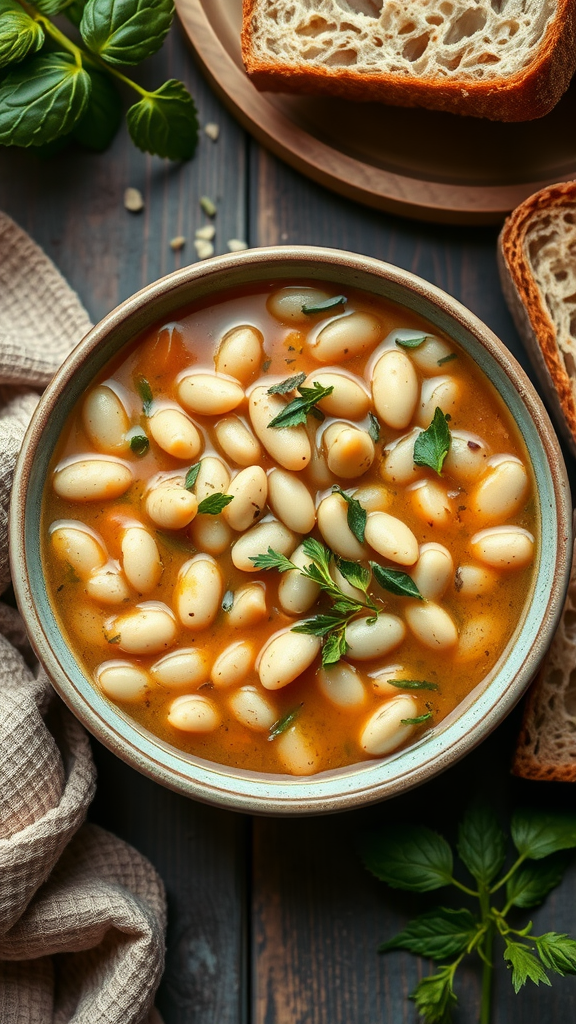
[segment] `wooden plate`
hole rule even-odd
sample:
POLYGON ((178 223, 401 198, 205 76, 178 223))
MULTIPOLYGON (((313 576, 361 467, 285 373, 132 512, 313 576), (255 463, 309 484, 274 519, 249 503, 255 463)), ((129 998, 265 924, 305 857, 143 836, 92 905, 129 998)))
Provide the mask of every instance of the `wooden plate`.
POLYGON ((241 0, 175 0, 181 23, 213 88, 246 129, 277 156, 321 184, 345 196, 380 209, 428 221, 466 224, 497 223, 526 197, 545 185, 576 177, 576 78, 567 94, 547 117, 531 122, 506 124, 417 109, 394 108, 372 103, 355 103, 322 97, 304 97, 258 92, 244 73, 240 52, 241 0))

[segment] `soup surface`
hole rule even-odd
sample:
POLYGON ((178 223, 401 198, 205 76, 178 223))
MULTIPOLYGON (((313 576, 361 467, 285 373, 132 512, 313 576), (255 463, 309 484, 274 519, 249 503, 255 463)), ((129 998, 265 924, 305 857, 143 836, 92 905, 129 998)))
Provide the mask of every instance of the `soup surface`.
POLYGON ((65 425, 50 468, 43 508, 43 554, 49 595, 64 634, 83 669, 105 696, 161 738, 196 756, 245 769, 303 775, 388 755, 443 719, 491 671, 515 629, 531 585, 536 525, 534 489, 525 447, 502 400, 472 360, 455 343, 406 310, 350 288, 341 296, 334 285, 303 282, 226 294, 218 301, 185 309, 175 321, 149 329, 108 366, 78 404, 65 425))

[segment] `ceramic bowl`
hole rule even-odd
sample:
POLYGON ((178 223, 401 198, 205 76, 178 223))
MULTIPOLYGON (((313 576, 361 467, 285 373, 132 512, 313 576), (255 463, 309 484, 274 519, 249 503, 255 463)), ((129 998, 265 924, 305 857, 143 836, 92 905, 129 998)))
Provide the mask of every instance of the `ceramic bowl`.
POLYGON ((290 814, 320 813, 353 807, 392 796, 422 783, 458 760, 484 739, 511 710, 531 681, 552 637, 563 603, 570 565, 571 507, 565 467, 554 430, 533 386, 508 350, 477 317, 441 290, 406 271, 369 258, 338 250, 288 246, 253 250, 214 258, 179 270, 141 290, 105 317, 76 347, 44 393, 27 432, 15 474, 10 524, 12 573, 17 599, 35 650, 61 697, 92 734, 121 758, 162 785, 202 801, 253 813, 290 814), (85 676, 59 631, 46 591, 40 554, 40 509, 47 468, 63 424, 74 404, 106 362, 138 333, 194 301, 243 285, 292 278, 327 280, 342 288, 352 285, 392 301, 420 315, 462 345, 493 383, 515 420, 524 438, 536 481, 539 543, 533 583, 518 628, 496 666, 453 713, 407 748, 387 757, 304 778, 262 774, 218 765, 184 753, 155 737, 104 698, 85 676))

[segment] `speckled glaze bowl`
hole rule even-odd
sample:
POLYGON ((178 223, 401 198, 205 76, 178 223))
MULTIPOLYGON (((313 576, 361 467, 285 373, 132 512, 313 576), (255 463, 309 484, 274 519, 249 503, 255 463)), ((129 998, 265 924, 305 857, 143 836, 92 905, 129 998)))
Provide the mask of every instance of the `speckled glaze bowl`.
POLYGON ((552 637, 562 607, 569 574, 571 543, 571 505, 564 463, 552 425, 530 381, 505 347, 479 319, 447 294, 406 271, 363 256, 330 249, 286 246, 251 250, 214 258, 182 269, 146 287, 106 316, 73 351, 44 393, 27 432, 15 473, 10 521, 12 575, 18 603, 34 647, 58 693, 91 733, 121 758, 159 783, 199 800, 232 809, 261 814, 300 814, 330 812, 381 800, 421 784, 458 760, 484 739, 512 709, 531 681, 552 637), (62 637, 47 596, 40 553, 40 509, 48 464, 65 420, 75 403, 106 362, 124 345, 144 329, 191 303, 242 285, 292 278, 327 280, 342 288, 353 286, 391 300, 420 315, 457 341, 476 361, 504 399, 524 438, 536 480, 539 544, 533 584, 516 631, 496 666, 453 713, 407 748, 387 757, 307 777, 292 777, 256 773, 215 764, 184 753, 162 741, 130 719, 91 685, 62 637))

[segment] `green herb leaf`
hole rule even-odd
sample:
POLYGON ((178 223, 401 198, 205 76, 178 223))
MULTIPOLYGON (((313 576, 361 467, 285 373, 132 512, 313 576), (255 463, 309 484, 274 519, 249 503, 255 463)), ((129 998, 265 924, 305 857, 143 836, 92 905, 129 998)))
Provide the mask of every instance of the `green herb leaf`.
POLYGON ((268 390, 267 394, 279 394, 283 395, 294 390, 306 380, 306 373, 301 373, 288 378, 281 382, 272 386, 268 390))
POLYGON ((309 619, 304 620, 296 626, 292 627, 291 631, 304 634, 314 635, 322 637, 341 626, 341 616, 327 613, 321 613, 309 619))
POLYGON ((576 847, 576 815, 568 813, 552 812, 525 809, 516 811, 512 816, 511 825, 511 832, 513 841, 519 853, 530 859, 539 860, 557 851, 576 847))
POLYGON ((437 366, 441 366, 448 362, 449 362, 458 358, 457 353, 453 352, 437 360, 437 366))
POLYGON ((429 335, 420 335, 410 338, 395 338, 395 344, 404 348, 414 348, 418 347, 428 339, 429 335))
POLYGON ((66 0, 35 0, 34 5, 41 13, 50 17, 60 12, 66 5, 66 0))
POLYGON ((106 637, 108 643, 113 645, 121 643, 120 642, 121 638, 121 634, 117 634, 117 635, 110 637, 106 637))
POLYGON ((194 554, 197 550, 194 545, 183 537, 157 530, 156 535, 161 542, 166 546, 175 550, 184 552, 190 554, 194 554))
POLYGON ((339 306, 347 304, 347 297, 342 295, 338 295, 328 299, 307 305, 301 306, 303 314, 312 315, 327 312, 339 306))
POLYGON ((109 147, 119 128, 122 120, 122 102, 119 92, 108 75, 90 68, 89 73, 92 86, 90 95, 86 110, 74 129, 72 135, 75 141, 89 149, 100 152, 105 150, 109 147))
POLYGON ((270 421, 268 427, 273 428, 290 427, 305 423, 308 415, 319 401, 333 393, 333 386, 323 388, 318 382, 313 382, 312 388, 298 387, 299 396, 289 402, 283 410, 270 421))
POLYGON ((153 400, 153 395, 151 387, 147 379, 143 377, 139 377, 135 382, 135 386, 142 401, 143 411, 146 416, 149 416, 152 408, 153 400))
POLYGON ((232 608, 234 600, 234 594, 232 590, 227 590, 224 595, 221 603, 221 607, 223 611, 228 612, 232 608))
POLYGON ((535 942, 537 951, 545 967, 563 976, 567 974, 576 974, 576 941, 565 934, 551 932, 538 936, 529 936, 535 942))
POLYGON ((507 901, 518 907, 527 908, 539 905, 550 891, 558 885, 561 881, 570 858, 563 852, 548 857, 544 860, 524 864, 516 870, 507 883, 506 888, 507 901))
POLYGON ((43 145, 69 133, 83 114, 87 106, 91 87, 89 74, 66 55, 57 52, 31 58, 22 66, 7 73, 0 86, 0 144, 26 147, 43 145))
POLYGON ((400 570, 384 567, 371 560, 370 564, 372 568, 374 576, 379 585, 393 594, 400 596, 410 597, 423 600, 422 596, 417 586, 408 574, 400 570))
POLYGON ((428 712, 419 716, 411 718, 402 719, 400 724, 411 725, 419 725, 427 721, 433 717, 432 712, 428 712))
POLYGON ((142 150, 172 160, 188 160, 194 155, 198 138, 198 119, 194 101, 182 83, 173 79, 163 84, 159 89, 146 95, 141 101, 129 108, 126 115, 129 132, 135 145, 142 150))
POLYGON ((326 637, 322 650, 322 655, 321 662, 323 667, 337 664, 346 653, 348 649, 348 645, 345 638, 345 633, 343 629, 332 633, 326 637))
POLYGON ((422 892, 429 891, 451 884, 453 867, 453 858, 450 846, 442 836, 423 826, 403 825, 395 827, 391 826, 384 835, 373 837, 364 850, 363 858, 365 865, 376 877, 388 883, 391 887, 422 892))
POLYGON ((457 1003, 457 999, 453 991, 453 978, 454 968, 450 965, 444 965, 434 974, 422 979, 409 997, 414 1001, 419 1013, 428 1024, 450 1024, 451 1019, 451 1010, 457 1003))
POLYGON ((194 487, 200 471, 201 464, 200 462, 190 467, 186 474, 185 481, 185 489, 192 491, 194 487))
POLYGON ((262 365, 262 371, 264 374, 268 372, 272 363, 272 359, 266 359, 262 365))
POLYGON ((367 513, 359 501, 346 493, 339 486, 335 485, 332 489, 334 493, 338 493, 347 503, 347 522, 351 531, 360 543, 364 543, 367 518, 367 513))
POLYGON ((437 684, 423 680, 396 680, 388 679, 389 684, 401 689, 428 690, 437 691, 439 688, 437 684))
POLYGON ((87 0, 80 26, 80 32, 87 48, 112 65, 132 65, 140 63, 160 48, 170 28, 174 14, 173 0, 123 0, 119 3, 114 0, 87 0))
POLYGON ((381 426, 379 421, 375 415, 371 411, 370 410, 368 414, 369 422, 368 433, 375 444, 379 441, 381 432, 381 426))
POLYGON ((44 32, 41 25, 27 14, 16 0, 0 0, 0 69, 10 64, 20 62, 27 56, 38 51, 44 43, 44 32))
POLYGON ((336 564, 343 577, 353 586, 359 589, 365 593, 370 583, 371 576, 369 570, 358 563, 343 559, 339 557, 336 564))
POLYGON ((429 467, 439 474, 441 473, 444 461, 450 447, 451 435, 448 425, 448 418, 439 407, 436 407, 434 417, 428 428, 418 435, 415 441, 413 460, 416 465, 429 467))
POLYGON ((492 810, 485 804, 478 803, 468 808, 459 826, 458 843, 457 847, 459 856, 472 875, 480 884, 488 886, 503 866, 506 855, 506 838, 492 810))
POLYGON ((550 981, 538 959, 534 956, 524 944, 507 940, 503 958, 508 961, 512 969, 512 982, 516 995, 526 982, 530 980, 537 985, 541 982, 549 986, 550 981))
POLYGON ((278 736, 285 732, 291 725, 298 716, 303 705, 302 701, 298 706, 287 713, 279 719, 270 727, 268 739, 270 742, 278 736))
POLYGON ((281 572, 292 570, 297 568, 292 562, 283 555, 269 547, 267 553, 262 553, 255 556, 250 556, 250 559, 257 569, 276 569, 281 572))
POLYGON ((413 919, 396 937, 378 946, 378 952, 383 953, 396 949, 405 949, 416 954, 438 960, 460 953, 466 949, 478 929, 478 922, 467 909, 456 910, 439 907, 413 919))
POLYGON ((146 435, 140 434, 142 435, 135 435, 130 438, 130 450, 140 457, 144 456, 148 452, 150 445, 149 439, 146 435))
POLYGON ((313 537, 309 537, 304 540, 302 545, 304 553, 315 562, 324 569, 326 573, 329 573, 329 566, 332 556, 332 552, 320 542, 313 537))
POLYGON ((197 514, 202 514, 217 515, 232 501, 234 496, 217 492, 201 500, 197 509, 197 514))

